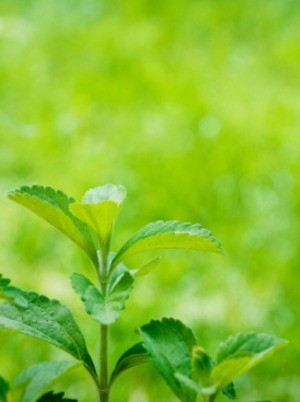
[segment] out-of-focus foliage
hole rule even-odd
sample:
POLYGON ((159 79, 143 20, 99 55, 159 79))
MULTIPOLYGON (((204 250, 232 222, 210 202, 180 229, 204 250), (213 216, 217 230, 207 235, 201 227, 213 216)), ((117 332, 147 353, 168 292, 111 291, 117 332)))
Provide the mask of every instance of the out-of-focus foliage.
MULTIPOLYGON (((255 2, 250 0, 150 1, 0 0, 0 190, 4 192, 24 184, 36 183, 62 189, 79 199, 88 188, 111 182, 126 186, 128 195, 117 222, 114 243, 116 250, 131 235, 150 221, 175 219, 200 223, 212 230, 226 248, 226 257, 179 251, 168 252, 159 269, 137 282, 123 318, 114 325, 110 335, 113 342, 111 368, 125 349, 140 340, 133 330, 153 318, 175 316, 193 328, 201 344, 211 353, 223 338, 234 332, 257 330, 290 339, 289 346, 246 377, 236 381, 236 391, 247 400, 299 401, 300 328, 299 324, 300 144, 300 98, 299 94, 300 10, 299 0, 278 0, 255 2)), ((2 198, 0 212, 0 271, 19 286, 45 293, 71 305, 79 322, 85 315, 84 308, 71 289, 68 277, 73 271, 94 275, 88 259, 68 240, 25 210, 2 198)), ((151 366, 145 365, 140 372, 135 368, 121 376, 112 396, 112 401, 147 402, 158 400, 174 400, 169 390, 151 366)), ((7 379, 40 360, 65 359, 65 354, 17 334, 1 350, 0 374, 7 379)), ((67 396, 86 402, 96 398, 85 372, 78 370, 67 375, 63 383, 56 385, 59 392, 68 384, 67 396)), ((98 345, 98 325, 87 317, 83 327, 90 349, 96 353, 98 345)), ((138 256, 127 263, 136 268, 140 262, 138 256)))

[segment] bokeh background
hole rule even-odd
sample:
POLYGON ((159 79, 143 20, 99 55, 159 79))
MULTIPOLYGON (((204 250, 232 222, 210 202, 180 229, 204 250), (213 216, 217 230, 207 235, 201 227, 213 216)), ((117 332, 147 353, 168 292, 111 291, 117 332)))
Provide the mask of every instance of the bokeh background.
MULTIPOLYGON (((79 199, 88 188, 108 183, 123 184, 129 192, 116 228, 113 247, 118 248, 126 238, 148 222, 160 219, 175 219, 202 223, 220 239, 227 251, 224 257, 193 252, 165 251, 160 267, 137 283, 122 319, 111 330, 111 368, 123 350, 139 340, 135 329, 153 317, 174 316, 193 328, 200 342, 212 355, 218 343, 232 333, 251 330, 266 332, 290 339, 289 346, 236 382, 238 401, 271 400, 275 402, 298 402, 300 397, 300 328, 299 324, 300 146, 299 128, 300 124, 300 5, 298 0, 277 0, 257 2, 250 0, 190 0, 186 1, 114 0, 0 0, 0 189, 2 193, 21 185, 37 183, 62 189, 79 199)), ((98 353, 98 325, 84 314, 83 308, 70 287, 69 277, 74 270, 94 277, 89 261, 69 240, 26 210, 2 197, 0 212, 0 271, 12 279, 15 285, 38 291, 69 303, 82 326, 92 353, 98 353)), ((120 378, 112 395, 112 402, 123 401, 135 402, 176 401, 172 394, 151 366, 147 365, 140 370, 134 369, 120 378)), ((0 351, 0 374, 10 380, 23 369, 41 360, 66 359, 64 354, 50 346, 17 334, 0 351)), ((65 389, 69 397, 78 397, 80 401, 89 402, 96 399, 92 384, 82 369, 70 373, 56 388, 65 389)))

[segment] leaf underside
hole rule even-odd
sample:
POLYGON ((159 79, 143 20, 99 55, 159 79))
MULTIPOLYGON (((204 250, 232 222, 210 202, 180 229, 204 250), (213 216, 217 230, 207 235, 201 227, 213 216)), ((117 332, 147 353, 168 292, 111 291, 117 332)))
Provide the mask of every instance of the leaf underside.
POLYGON ((73 203, 70 208, 72 213, 78 218, 83 221, 97 233, 100 243, 102 249, 106 250, 110 241, 113 226, 115 221, 121 204, 126 194, 125 187, 108 184, 96 188, 90 189, 85 195, 82 202, 73 203))
POLYGON ((135 254, 151 250, 164 249, 189 249, 222 253, 223 249, 218 240, 213 237, 210 231, 203 228, 200 224, 183 223, 176 221, 158 221, 149 224, 140 230, 123 245, 116 255, 113 261, 113 265, 115 265, 121 260, 135 254))
POLYGON ((142 337, 144 346, 151 357, 154 365, 170 387, 180 400, 184 402, 194 402, 196 399, 196 393, 188 387, 182 382, 176 378, 175 373, 181 374, 187 377, 191 377, 191 355, 193 347, 196 345, 196 340, 191 330, 185 326, 180 321, 172 319, 165 318, 161 321, 152 321, 140 328, 140 333, 142 337))
POLYGON ((44 296, 31 292, 27 292, 7 285, 6 290, 8 294, 15 296, 9 301, 3 302, 0 306, 0 326, 6 328, 13 329, 19 332, 50 343, 65 351, 84 363, 91 373, 95 373, 95 369, 91 358, 87 350, 84 338, 69 308, 61 303, 57 300, 51 300, 44 296))
POLYGON ((149 362, 150 357, 142 343, 143 342, 139 342, 127 350, 119 359, 111 375, 110 382, 110 386, 114 382, 117 377, 125 371, 136 366, 149 362))
POLYGON ((43 395, 43 393, 47 391, 59 377, 75 366, 74 362, 62 361, 58 362, 46 362, 40 363, 29 368, 22 372, 15 380, 15 386, 27 385, 26 386, 20 402, 31 402, 35 401, 43 395))
POLYGON ((55 227, 72 240, 86 252, 95 263, 97 259, 94 243, 94 236, 93 232, 86 224, 76 217, 70 212, 70 207, 75 201, 74 199, 68 196, 60 190, 56 190, 50 187, 46 187, 36 185, 32 186, 23 186, 18 189, 11 191, 7 194, 8 198, 24 206, 55 227))
POLYGON ((133 272, 134 277, 141 277, 147 274, 156 268, 159 264, 161 260, 161 257, 157 257, 149 261, 143 265, 139 268, 130 272, 133 272))

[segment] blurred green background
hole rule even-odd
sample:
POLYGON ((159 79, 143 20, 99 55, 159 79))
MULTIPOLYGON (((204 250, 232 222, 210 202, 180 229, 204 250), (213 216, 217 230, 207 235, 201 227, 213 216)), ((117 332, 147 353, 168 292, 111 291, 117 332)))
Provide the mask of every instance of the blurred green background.
MULTIPOLYGON (((86 189, 111 182, 124 185, 129 193, 119 218, 114 239, 115 248, 147 222, 159 219, 175 219, 202 223, 220 239, 227 251, 224 257, 193 252, 165 252, 160 267, 137 283, 125 313, 111 331, 111 368, 123 350, 139 340, 135 329, 153 317, 174 316, 193 328, 200 342, 211 354, 219 342, 232 333, 251 330, 263 331, 289 339, 290 345, 237 382, 238 401, 298 402, 300 397, 300 328, 299 324, 300 144, 299 128, 300 124, 300 5, 298 0, 277 0, 257 2, 250 0, 126 1, 76 0, 0 0, 0 189, 2 193, 21 185, 36 183, 60 188, 76 197, 81 197, 86 189)), ((97 354, 98 326, 84 312, 80 302, 70 288, 69 276, 75 271, 93 275, 89 261, 70 241, 24 209, 2 197, 0 212, 0 270, 18 286, 39 291, 70 304, 84 331, 91 351, 97 354)), ((147 402, 176 400, 151 365, 127 373, 117 382, 111 401, 147 402)), ((0 373, 10 380, 24 368, 39 361, 66 358, 64 354, 51 347, 17 334, 1 351, 0 373)), ((68 396, 87 402, 95 400, 92 384, 82 369, 69 374, 56 388, 66 390, 68 396)))

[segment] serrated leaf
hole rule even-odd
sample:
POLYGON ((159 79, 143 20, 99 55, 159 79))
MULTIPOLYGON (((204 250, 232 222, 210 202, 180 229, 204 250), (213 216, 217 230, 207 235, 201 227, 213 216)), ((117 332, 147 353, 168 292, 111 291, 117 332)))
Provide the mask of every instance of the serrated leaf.
POLYGON ((265 334, 259 334, 252 332, 248 333, 242 333, 231 337, 220 345, 217 356, 217 364, 211 372, 211 383, 214 384, 219 389, 223 388, 236 378, 248 371, 267 358, 271 354, 278 349, 286 345, 288 341, 265 334))
POLYGON ((70 207, 75 201, 74 199, 68 196, 60 190, 56 190, 50 187, 46 187, 34 185, 35 186, 22 186, 21 188, 8 192, 8 198, 26 207, 62 232, 77 244, 87 253, 94 262, 97 262, 97 258, 93 238, 94 235, 88 226, 70 212, 70 207))
POLYGON ((113 226, 120 207, 126 195, 126 191, 124 187, 107 184, 106 185, 90 189, 85 195, 81 203, 73 203, 70 208, 73 214, 78 218, 83 221, 97 233, 102 250, 107 251, 109 246, 113 226))
POLYGON ((10 388, 8 383, 0 376, 0 402, 7 402, 7 394, 10 388))
POLYGON ((27 369, 20 374, 15 380, 14 385, 17 387, 22 385, 26 385, 25 389, 21 398, 21 402, 32 402, 36 401, 48 390, 53 384, 57 380, 70 369, 75 367, 74 362, 62 361, 57 362, 43 362, 35 365, 27 369))
POLYGON ((212 236, 211 232, 203 228, 200 224, 182 223, 175 221, 156 221, 158 222, 148 224, 127 241, 117 253, 113 261, 113 267, 121 260, 132 255, 150 250, 165 249, 189 249, 214 252, 218 253, 222 253, 222 248, 219 242, 212 236))
POLYGON ((95 368, 86 347, 85 341, 81 332, 69 308, 61 303, 57 300, 51 300, 44 296, 31 292, 27 292, 14 288, 17 293, 16 298, 10 301, 6 301, 0 305, 0 326, 7 328, 14 329, 22 333, 50 343, 65 351, 84 363, 87 369, 93 374, 95 374, 95 368))
POLYGON ((76 400, 74 399, 64 398, 64 394, 63 392, 56 394, 55 395, 53 391, 50 391, 41 397, 37 402, 78 402, 76 398, 76 400))
POLYGON ((84 304, 86 311, 97 321, 105 325, 109 325, 115 322, 120 316, 125 307, 126 301, 130 294, 133 282, 133 278, 129 272, 124 272, 115 283, 112 288, 108 287, 108 292, 105 296, 101 291, 95 287, 91 281, 81 274, 73 274, 71 277, 72 285, 74 289, 79 295, 84 304))
POLYGON ((110 385, 112 385, 116 378, 125 371, 131 368, 148 362, 150 358, 145 348, 141 342, 136 344, 127 350, 119 359, 111 375, 110 381, 110 385))
POLYGON ((181 374, 189 378, 191 377, 191 356, 193 347, 196 345, 196 340, 191 330, 178 320, 164 318, 162 321, 152 321, 140 328, 140 333, 142 337, 144 346, 151 357, 154 365, 170 387, 180 400, 184 402, 194 402, 196 399, 196 393, 175 377, 175 373, 181 374))

